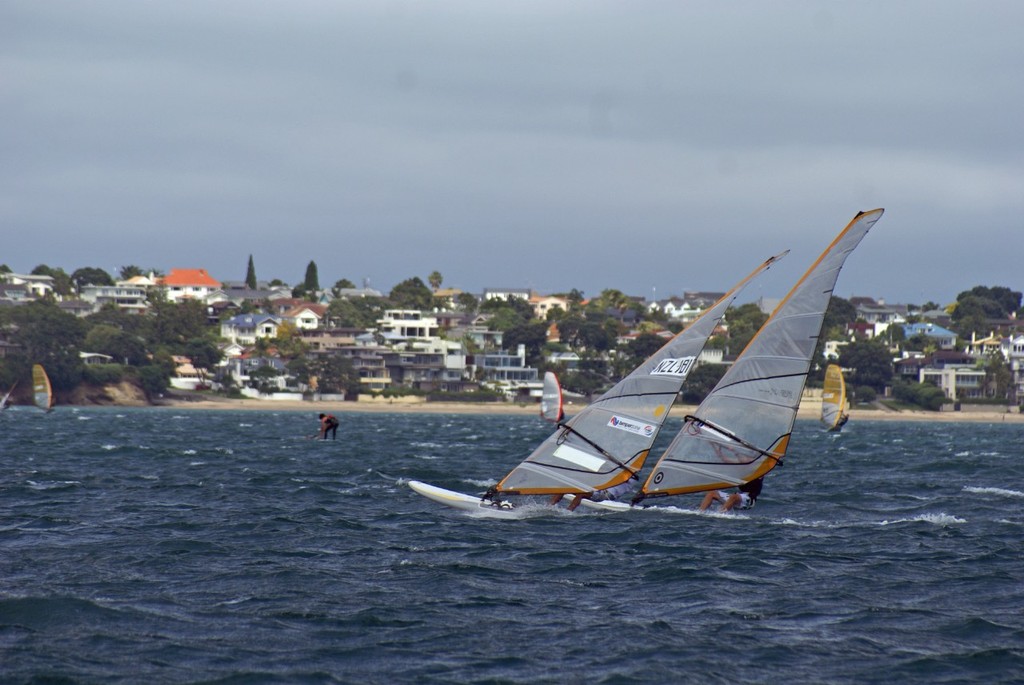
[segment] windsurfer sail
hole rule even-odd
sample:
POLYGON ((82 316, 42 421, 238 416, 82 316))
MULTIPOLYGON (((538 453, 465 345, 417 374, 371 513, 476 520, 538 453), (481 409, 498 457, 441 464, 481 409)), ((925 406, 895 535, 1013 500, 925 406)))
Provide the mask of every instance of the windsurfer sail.
POLYGON ((640 491, 633 499, 634 505, 647 498, 735 487, 762 477, 782 462, 787 451, 801 396, 828 304, 840 271, 846 259, 885 211, 877 209, 858 214, 839 234, 786 296, 715 387, 689 417, 653 469, 640 491))
POLYGON ((6 410, 10 405, 10 397, 17 386, 16 382, 3 396, 0 400, 0 411, 6 410))
POLYGON ((846 396, 845 383, 841 368, 835 364, 830 364, 826 369, 823 386, 822 395, 821 421, 829 432, 839 432, 848 420, 849 416, 845 411, 846 407, 846 396))
POLYGON ((53 402, 52 397, 52 388, 48 377, 43 367, 39 363, 32 366, 33 388, 33 394, 34 404, 41 409, 48 412, 52 409, 53 402))
POLYGON ((708 339, 719 324, 726 310, 748 283, 788 253, 783 253, 767 260, 643 363, 601 396, 567 421, 559 421, 557 430, 535 449, 530 455, 484 495, 485 500, 498 501, 506 495, 576 495, 591 496, 596 492, 611 489, 633 480, 639 483, 639 473, 652 445, 668 416, 670 408, 708 339))
POLYGON ((561 387, 556 375, 552 371, 547 371, 544 376, 540 409, 541 417, 556 424, 563 420, 565 416, 563 406, 563 400, 561 387))

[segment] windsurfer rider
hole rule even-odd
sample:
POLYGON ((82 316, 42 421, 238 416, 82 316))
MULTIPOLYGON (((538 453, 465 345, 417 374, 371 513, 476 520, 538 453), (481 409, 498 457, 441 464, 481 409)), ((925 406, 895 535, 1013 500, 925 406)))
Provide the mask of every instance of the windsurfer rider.
POLYGON ((738 486, 738 492, 730 494, 723 491, 711 491, 706 494, 699 510, 704 511, 708 509, 713 502, 722 502, 721 511, 726 512, 735 508, 742 509, 748 509, 753 507, 761 491, 763 484, 763 476, 747 483, 738 486))
MULTIPOLYGON (((582 493, 574 495, 573 499, 568 506, 568 511, 574 511, 580 504, 583 499, 589 499, 593 501, 614 501, 619 499, 632 490, 633 485, 632 479, 618 485, 603 490, 599 490, 589 493, 582 493)), ((552 497, 551 504, 557 504, 563 496, 562 494, 557 494, 552 497)))
POLYGON ((319 414, 320 424, 320 430, 318 434, 325 441, 329 432, 334 440, 336 440, 336 435, 339 424, 338 419, 332 415, 321 413, 319 414))

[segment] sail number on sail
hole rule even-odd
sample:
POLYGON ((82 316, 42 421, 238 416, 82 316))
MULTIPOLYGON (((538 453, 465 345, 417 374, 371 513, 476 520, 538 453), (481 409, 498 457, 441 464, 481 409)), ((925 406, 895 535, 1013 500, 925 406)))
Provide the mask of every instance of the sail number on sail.
POLYGON ((662 360, 651 370, 650 375, 656 375, 673 376, 681 378, 685 378, 691 369, 696 359, 693 355, 688 357, 666 359, 662 360))

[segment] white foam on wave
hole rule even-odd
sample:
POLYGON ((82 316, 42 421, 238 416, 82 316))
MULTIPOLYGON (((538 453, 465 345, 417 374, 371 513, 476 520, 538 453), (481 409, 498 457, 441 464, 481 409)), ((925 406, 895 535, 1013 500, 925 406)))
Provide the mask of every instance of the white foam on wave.
POLYGON ((925 514, 909 518, 899 519, 891 521, 882 521, 880 525, 888 525, 912 522, 921 522, 930 523, 943 526, 957 524, 962 524, 967 522, 966 520, 955 516, 943 513, 925 514))
POLYGON ((1002 488, 988 487, 979 487, 965 486, 962 490, 974 494, 996 495, 1006 497, 1024 497, 1024 492, 1002 488))
POLYGON ((103 444, 105 445, 101 445, 101 449, 108 451, 114 450, 118 448, 118 446, 113 444, 103 444))

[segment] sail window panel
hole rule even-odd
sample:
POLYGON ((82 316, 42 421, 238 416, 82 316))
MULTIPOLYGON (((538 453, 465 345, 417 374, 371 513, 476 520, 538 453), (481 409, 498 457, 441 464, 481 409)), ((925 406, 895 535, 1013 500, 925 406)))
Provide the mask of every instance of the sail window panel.
POLYGON ((562 444, 557 447, 551 455, 555 457, 586 469, 593 472, 598 472, 606 463, 605 459, 576 448, 570 445, 562 444))

